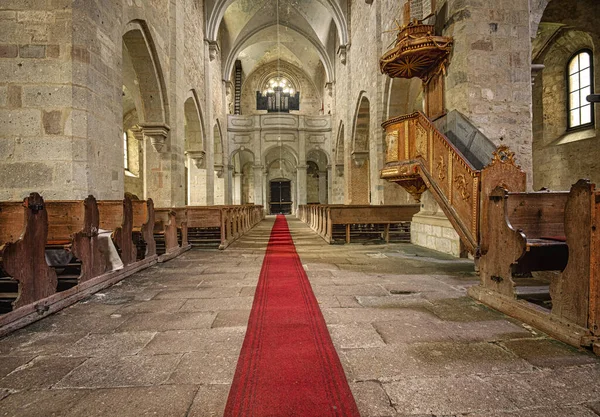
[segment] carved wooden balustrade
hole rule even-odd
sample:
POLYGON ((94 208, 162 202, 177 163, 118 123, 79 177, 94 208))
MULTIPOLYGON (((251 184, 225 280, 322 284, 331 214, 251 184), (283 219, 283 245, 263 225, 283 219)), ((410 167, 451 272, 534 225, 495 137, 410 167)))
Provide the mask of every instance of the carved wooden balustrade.
POLYGON ((475 256, 479 256, 482 245, 485 246, 485 237, 481 235, 480 224, 485 221, 487 202, 486 197, 498 184, 511 191, 525 191, 525 174, 515 162, 513 153, 505 146, 498 147, 489 158, 488 165, 479 169, 443 134, 434 125, 424 114, 417 112, 388 120, 382 125, 386 132, 386 154, 385 165, 381 172, 381 178, 397 183, 404 188, 419 202, 423 191, 429 190, 448 218, 459 235, 467 250, 475 256))

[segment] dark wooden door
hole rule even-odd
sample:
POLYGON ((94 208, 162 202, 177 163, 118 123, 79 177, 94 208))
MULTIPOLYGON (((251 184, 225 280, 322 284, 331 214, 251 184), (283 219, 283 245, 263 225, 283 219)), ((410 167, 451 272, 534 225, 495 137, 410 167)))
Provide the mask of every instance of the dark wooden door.
POLYGON ((281 213, 282 214, 291 214, 291 208, 292 204, 291 197, 291 182, 284 180, 276 180, 270 182, 270 213, 273 214, 281 213))

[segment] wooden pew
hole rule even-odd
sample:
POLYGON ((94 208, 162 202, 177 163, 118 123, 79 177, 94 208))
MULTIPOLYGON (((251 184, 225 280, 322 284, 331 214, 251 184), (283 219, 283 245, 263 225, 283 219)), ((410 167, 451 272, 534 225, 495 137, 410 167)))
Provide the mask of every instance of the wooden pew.
POLYGON ((215 206, 187 206, 188 241, 191 243, 193 248, 216 248, 223 249, 231 243, 232 238, 229 232, 230 228, 227 224, 227 218, 221 207, 215 206))
POLYGON ((569 193, 561 192, 509 193, 499 186, 491 193, 488 207, 487 242, 482 248, 480 263, 481 278, 483 286, 501 294, 511 297, 515 296, 513 275, 518 274, 522 275, 535 271, 562 271, 566 266, 568 258, 568 249, 565 240, 564 218, 566 205, 569 193))
POLYGON ((409 226, 405 223, 410 222, 412 218, 419 210, 419 204, 409 205, 334 205, 313 204, 309 205, 299 206, 299 216, 318 234, 329 243, 350 243, 354 240, 384 241, 388 243, 392 240, 406 240, 409 235, 409 226))
MULTIPOLYGON (((156 248, 158 257, 158 262, 165 262, 178 256, 192 247, 187 242, 187 226, 184 216, 184 221, 178 221, 177 216, 177 210, 169 208, 159 208, 154 210, 155 215, 154 236, 156 244, 156 248), (179 245, 179 232, 183 227, 186 231, 182 234, 184 245, 179 245)), ((187 216, 184 208, 182 215, 187 216)))
POLYGON ((98 240, 99 218, 99 213, 96 199, 91 195, 85 200, 59 201, 46 201, 46 209, 48 213, 48 232, 46 248, 47 254, 49 250, 67 250, 73 254, 74 258, 67 266, 58 269, 64 271, 58 274, 59 284, 58 290, 66 289, 101 275, 106 271, 106 260, 101 250, 101 246, 98 240))
POLYGON ((176 213, 176 220, 178 231, 178 242, 181 247, 187 250, 192 247, 188 240, 188 220, 187 208, 183 207, 175 207, 170 209, 176 213))
POLYGON ((600 195, 589 181, 581 180, 573 185, 569 193, 564 192, 508 193, 502 188, 495 189, 491 194, 488 209, 488 243, 482 250, 480 265, 481 284, 468 289, 470 296, 494 308, 523 321, 571 345, 591 347, 600 355, 600 236, 596 226, 600 224, 600 195), (514 277, 532 271, 552 271, 549 287, 550 311, 517 297, 514 277))
POLYGON ((104 200, 98 201, 98 206, 100 219, 99 226, 101 230, 107 230, 112 232, 112 239, 119 252, 122 263, 126 267, 136 262, 137 255, 137 251, 132 239, 133 227, 133 213, 131 200, 128 196, 121 200, 104 200))
POLYGON ((155 216, 152 198, 145 201, 141 200, 131 200, 133 217, 132 228, 132 237, 136 246, 136 258, 138 262, 148 258, 156 257, 156 243, 154 239, 155 216))
POLYGON ((262 206, 248 205, 221 205, 219 206, 186 206, 187 212, 187 217, 188 239, 193 247, 204 248, 215 248, 224 249, 264 218, 264 209, 262 206))
MULTIPOLYGON (((36 310, 33 304, 56 293, 57 279, 55 271, 47 265, 45 258, 45 248, 48 231, 48 216, 43 198, 37 193, 33 193, 22 202, 0 202, 0 245, 1 267, 6 276, 0 278, 0 297, 3 302, 3 313, 28 306, 33 314, 36 310)), ((0 321, 0 328, 11 321, 3 317, 0 321)))

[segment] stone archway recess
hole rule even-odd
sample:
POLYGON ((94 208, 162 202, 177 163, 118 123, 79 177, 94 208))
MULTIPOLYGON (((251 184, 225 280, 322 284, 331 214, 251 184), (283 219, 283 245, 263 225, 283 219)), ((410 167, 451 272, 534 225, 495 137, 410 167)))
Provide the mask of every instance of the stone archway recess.
POLYGON ((348 163, 348 171, 350 175, 349 182, 349 204, 370 204, 370 165, 369 150, 370 128, 370 103, 368 98, 362 92, 359 97, 354 119, 351 157, 348 163))

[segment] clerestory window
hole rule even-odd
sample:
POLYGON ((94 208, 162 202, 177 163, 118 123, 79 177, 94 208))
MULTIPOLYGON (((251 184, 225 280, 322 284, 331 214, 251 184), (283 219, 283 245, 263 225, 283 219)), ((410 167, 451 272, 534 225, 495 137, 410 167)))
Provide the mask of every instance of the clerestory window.
POLYGON ((568 102, 568 127, 572 129, 587 126, 593 124, 593 106, 585 98, 592 93, 593 89, 592 53, 588 50, 582 50, 575 54, 569 61, 567 67, 568 81, 567 79, 569 97, 568 102))

